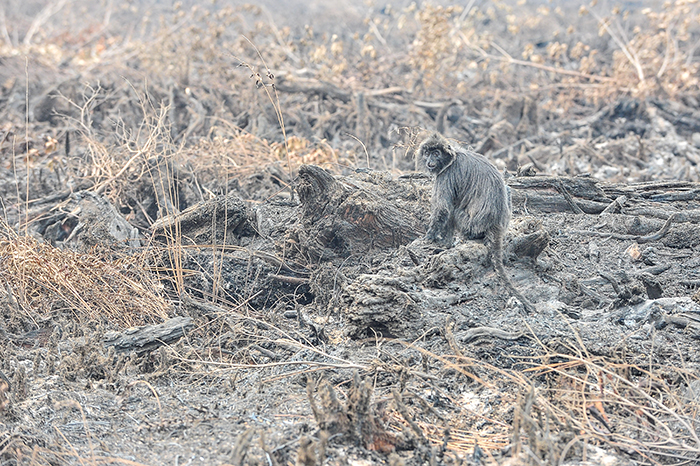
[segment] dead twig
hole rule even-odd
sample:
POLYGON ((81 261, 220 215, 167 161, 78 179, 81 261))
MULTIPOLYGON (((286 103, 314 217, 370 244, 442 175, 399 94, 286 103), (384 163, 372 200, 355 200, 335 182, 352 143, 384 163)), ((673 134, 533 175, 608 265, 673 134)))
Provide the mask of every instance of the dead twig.
POLYGON ((595 81, 613 83, 614 79, 609 77, 597 75, 588 74, 551 66, 544 65, 537 63, 516 59, 506 53, 503 49, 492 43, 493 47, 499 49, 504 56, 501 56, 490 54, 481 48, 472 45, 467 37, 460 31, 462 38, 467 45, 480 53, 482 57, 521 66, 530 67, 558 74, 572 76, 595 81))
POLYGON ((309 283, 309 279, 275 274, 269 274, 268 277, 278 281, 295 285, 304 285, 309 283))
POLYGON ((525 332, 508 332, 500 329, 488 327, 476 327, 466 331, 464 338, 465 342, 471 342, 477 339, 486 337, 491 338, 496 338, 504 340, 513 341, 527 335, 525 332))
POLYGON ((612 286, 615 292, 615 293, 619 295, 621 291, 617 282, 617 280, 609 274, 601 271, 599 275, 607 280, 612 286))
POLYGON ((560 179, 556 179, 555 187, 564 197, 566 201, 574 213, 579 214, 584 214, 583 210, 575 203, 572 197, 568 191, 564 186, 560 179))
POLYGON ((397 410, 401 415, 404 420, 410 427, 413 432, 418 438, 421 444, 426 445, 429 443, 423 432, 410 415, 407 408, 403 402, 400 392, 396 389, 392 390, 392 395, 396 404, 397 410))

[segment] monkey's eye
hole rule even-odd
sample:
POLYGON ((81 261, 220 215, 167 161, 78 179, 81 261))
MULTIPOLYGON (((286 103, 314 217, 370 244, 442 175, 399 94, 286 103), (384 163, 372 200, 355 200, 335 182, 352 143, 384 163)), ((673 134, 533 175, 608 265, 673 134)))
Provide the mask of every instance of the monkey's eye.
POLYGON ((441 151, 438 149, 433 149, 435 150, 431 151, 431 156, 436 157, 436 158, 441 156, 441 151))

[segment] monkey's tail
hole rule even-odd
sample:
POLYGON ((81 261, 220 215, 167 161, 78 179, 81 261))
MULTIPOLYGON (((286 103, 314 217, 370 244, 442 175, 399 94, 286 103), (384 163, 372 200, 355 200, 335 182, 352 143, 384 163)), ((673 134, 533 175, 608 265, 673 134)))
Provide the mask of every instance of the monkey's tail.
POLYGON ((491 261, 497 273, 505 283, 510 293, 518 299, 523 305, 527 313, 533 313, 536 309, 532 303, 516 288, 506 274, 503 262, 503 242, 502 235, 498 234, 494 234, 492 239, 491 256, 491 261))

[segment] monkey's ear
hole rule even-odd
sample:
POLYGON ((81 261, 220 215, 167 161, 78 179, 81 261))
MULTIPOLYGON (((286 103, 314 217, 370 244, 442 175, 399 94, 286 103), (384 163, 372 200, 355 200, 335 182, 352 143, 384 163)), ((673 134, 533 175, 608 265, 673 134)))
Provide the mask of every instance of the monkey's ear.
POLYGON ((438 132, 432 132, 426 140, 427 145, 434 147, 448 147, 449 143, 445 137, 438 132))
POLYGON ((436 143, 441 143, 439 144, 447 143, 447 141, 444 136, 440 133, 436 131, 431 133, 430 138, 430 139, 436 143))

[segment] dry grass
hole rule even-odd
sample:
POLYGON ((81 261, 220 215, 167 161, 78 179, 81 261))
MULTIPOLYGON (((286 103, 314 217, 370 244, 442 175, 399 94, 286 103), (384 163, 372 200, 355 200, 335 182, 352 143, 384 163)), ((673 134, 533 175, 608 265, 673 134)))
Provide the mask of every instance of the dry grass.
POLYGON ((59 249, 30 237, 15 235, 6 224, 0 224, 3 231, 0 241, 0 277, 22 312, 31 320, 43 320, 59 311, 72 312, 80 323, 89 320, 106 320, 124 328, 145 323, 160 322, 168 317, 171 307, 162 294, 162 285, 147 271, 144 257, 138 256, 115 259, 97 253, 81 254, 59 249))
MULTIPOLYGON (((665 382, 668 377, 689 377, 688 370, 658 366, 644 368, 632 364, 612 361, 587 355, 547 354, 540 359, 544 362, 528 371, 533 374, 533 385, 539 387, 530 404, 531 412, 523 411, 523 421, 519 427, 530 437, 530 447, 541 450, 536 452, 540 458, 545 454, 545 446, 533 441, 533 437, 546 434, 542 418, 547 415, 552 426, 573 428, 572 437, 558 455, 562 457, 573 447, 579 449, 586 444, 607 445, 652 461, 687 461, 700 455, 700 440, 698 436, 698 403, 673 389, 665 382), (534 382, 545 379, 545 385, 534 382)), ((547 446, 548 451, 556 451, 556 447, 547 446)))
MULTIPOLYGON (((553 351, 543 346, 539 356, 523 359, 516 368, 503 369, 483 361, 452 353, 437 354, 401 340, 385 340, 377 348, 378 353, 396 354, 387 347, 395 344, 408 350, 401 352, 405 358, 411 353, 422 356, 431 369, 429 374, 420 368, 376 361, 357 362, 332 356, 303 339, 303 335, 268 323, 260 328, 258 319, 207 304, 214 326, 221 320, 248 343, 236 353, 222 354, 213 350, 207 354, 186 350, 170 350, 170 358, 178 362, 168 370, 195 379, 212 376, 223 380, 253 374, 262 375, 264 385, 305 376, 316 380, 320 373, 337 381, 334 390, 344 403, 353 404, 351 382, 359 373, 362 380, 401 380, 403 402, 392 401, 389 392, 395 385, 375 387, 364 413, 371 417, 357 423, 376 423, 379 414, 388 437, 362 439, 367 445, 392 444, 397 442, 396 434, 403 432, 410 438, 417 428, 434 452, 443 448, 450 454, 472 455, 476 445, 488 458, 509 445, 508 456, 521 458, 522 464, 562 464, 567 460, 592 455, 596 446, 608 451, 623 452, 643 464, 684 464, 700 455, 700 402, 675 387, 689 384, 695 380, 691 370, 656 364, 645 366, 593 356, 581 347, 573 347, 566 353, 553 351), (314 355, 300 360, 279 361, 287 351, 314 355), (461 385, 458 391, 447 389, 440 381, 443 377, 461 385), (259 354, 273 358, 268 362, 257 362, 259 354), (277 348, 270 352, 261 348, 277 348)), ((502 464, 493 458, 485 464, 502 464)))
MULTIPOLYGON (((276 74, 302 68, 322 79, 339 83, 351 80, 370 88, 386 74, 421 97, 455 90, 460 93, 492 86, 560 93, 565 89, 591 99, 599 99, 614 93, 640 96, 655 95, 677 96, 683 92, 697 92, 699 65, 694 57, 698 44, 700 10, 696 1, 676 0, 663 3, 653 2, 643 9, 599 6, 595 0, 586 6, 559 4, 539 6, 536 10, 524 2, 493 1, 478 5, 442 7, 429 2, 404 8, 387 8, 380 14, 370 9, 365 20, 367 31, 350 38, 342 34, 314 34, 312 26, 299 36, 288 28, 277 29, 268 12, 259 7, 214 8, 200 5, 184 9, 181 3, 140 16, 139 33, 125 41, 111 23, 100 24, 100 10, 94 10, 93 28, 104 27, 90 38, 59 33, 51 17, 39 18, 43 35, 28 32, 23 41, 13 41, 9 34, 2 50, 6 53, 18 52, 36 54, 46 61, 67 62, 81 69, 116 66, 126 56, 151 76, 167 77, 179 86, 201 92, 219 96, 227 91, 242 92, 247 86, 230 54, 258 69, 275 70, 276 74), (54 43, 49 47, 37 37, 50 37, 54 43), (207 83, 209 90, 197 89, 202 81, 207 83), (403 64, 409 67, 397 74, 403 64), (582 89, 581 84, 594 84, 582 89)), ((60 5, 67 17, 81 5, 60 5)), ((284 98, 280 108, 286 110, 284 98)))
MULTIPOLYGON (((588 355, 585 350, 572 354, 547 352, 530 362, 534 365, 527 370, 503 370, 481 361, 454 355, 436 355, 421 349, 422 354, 431 358, 435 366, 460 372, 469 380, 477 380, 481 388, 466 389, 460 398, 446 391, 419 371, 406 367, 405 371, 429 384, 435 396, 443 397, 460 410, 456 415, 438 415, 426 399, 414 404, 413 415, 420 420, 417 424, 435 448, 445 443, 445 431, 449 430, 447 449, 462 454, 472 454, 476 445, 483 451, 497 451, 510 444, 510 456, 519 457, 524 464, 562 464, 567 458, 586 457, 585 446, 601 446, 610 451, 622 451, 644 464, 689 464, 700 455, 699 422, 700 402, 671 388, 667 381, 676 377, 692 383, 691 370, 661 366, 644 367, 588 355), (479 407, 492 401, 495 393, 504 408, 515 406, 514 411, 497 406, 479 407), (474 397, 463 397, 473 391, 474 397), (474 408, 473 400, 480 400, 474 408)), ((407 425, 395 411, 389 418, 394 431, 408 429, 407 425)), ((411 397, 418 401, 422 396, 412 392, 411 397)))

